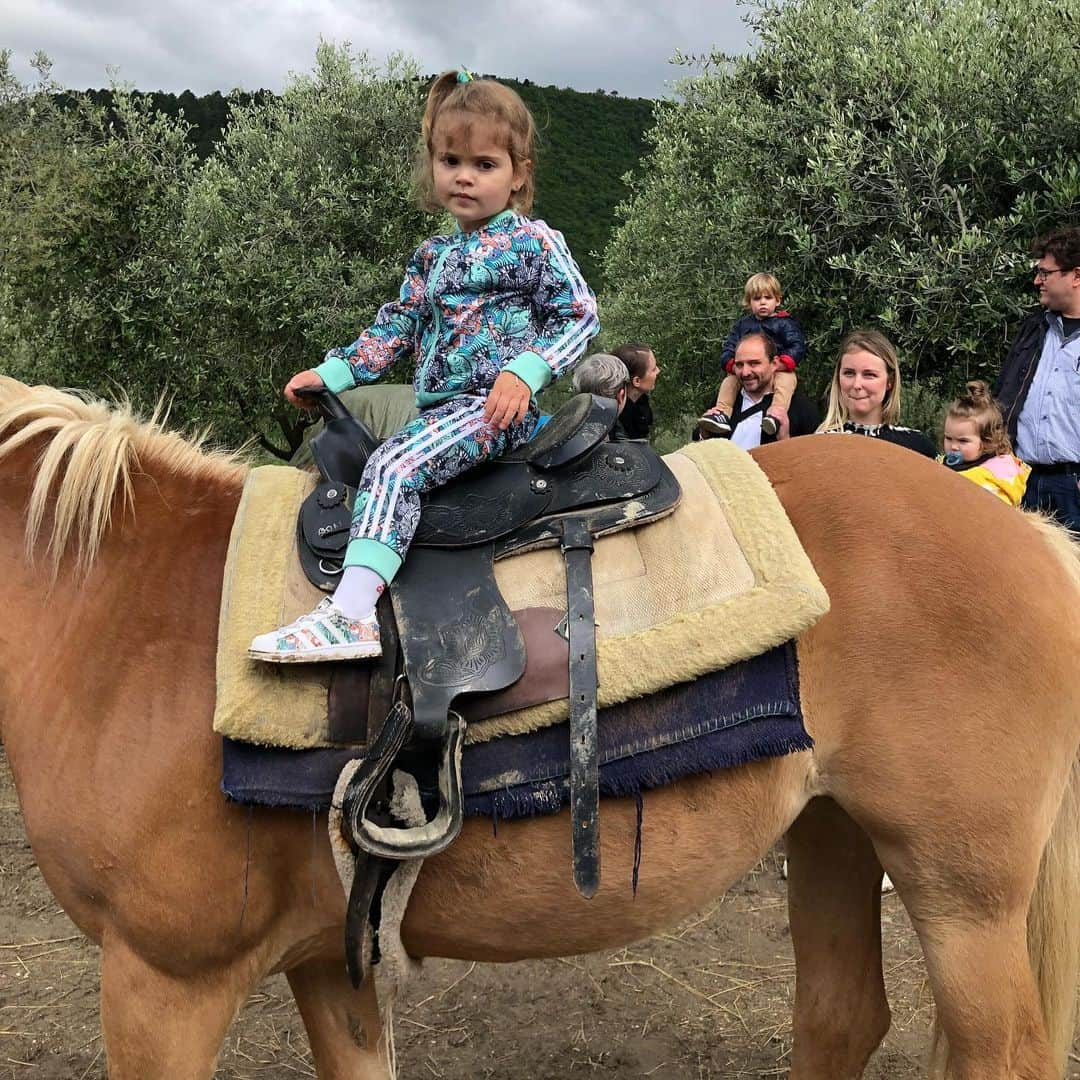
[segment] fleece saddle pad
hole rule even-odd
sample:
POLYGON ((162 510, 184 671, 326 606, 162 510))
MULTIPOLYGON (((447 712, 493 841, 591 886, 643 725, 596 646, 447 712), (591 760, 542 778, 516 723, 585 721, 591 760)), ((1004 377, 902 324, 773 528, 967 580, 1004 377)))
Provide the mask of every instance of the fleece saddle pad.
MULTIPOLYGON (((707 440, 664 458, 684 492, 680 506, 667 518, 597 540, 592 562, 597 630, 598 706, 606 708, 698 678, 787 642, 811 626, 828 608, 828 597, 766 477, 748 454, 724 440, 707 440)), ((218 639, 215 731, 249 743, 301 749, 332 745, 327 718, 328 665, 272 665, 249 660, 245 652, 252 637, 309 611, 321 596, 303 577, 296 551, 295 524, 299 504, 316 483, 313 475, 289 467, 271 466, 251 471, 235 518, 226 565, 218 639)), ((559 550, 546 548, 496 562, 495 577, 511 612, 531 608, 566 608, 565 569, 559 550)), ((568 702, 562 699, 469 724, 467 742, 536 730, 568 719, 568 702)))
MULTIPOLYGON (((813 742, 805 730, 800 709, 795 649, 789 642, 721 671, 643 698, 601 710, 598 719, 599 786, 602 796, 631 796, 690 775, 811 748, 813 742)), ((466 814, 502 819, 557 812, 568 802, 569 743, 562 725, 466 746, 461 761, 466 814)), ((224 739, 222 789, 229 798, 240 803, 320 811, 328 809, 337 778, 345 764, 359 753, 354 749, 285 750, 224 739)))

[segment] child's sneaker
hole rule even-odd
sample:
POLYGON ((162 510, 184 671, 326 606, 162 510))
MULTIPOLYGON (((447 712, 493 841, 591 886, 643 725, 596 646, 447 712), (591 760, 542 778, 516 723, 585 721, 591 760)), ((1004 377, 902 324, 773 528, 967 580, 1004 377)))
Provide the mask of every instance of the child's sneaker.
POLYGON ((774 417, 768 414, 762 419, 761 426, 761 431, 764 436, 774 437, 780 432, 780 422, 774 417))
POLYGON ((348 618, 333 602, 332 598, 326 596, 312 612, 302 616, 292 623, 278 629, 254 638, 248 650, 248 657, 269 662, 295 663, 358 659, 381 656, 380 631, 374 612, 364 619, 348 618))
POLYGON ((702 438, 720 437, 730 438, 732 431, 729 417, 725 413, 719 412, 707 413, 700 417, 698 423, 698 429, 702 438))

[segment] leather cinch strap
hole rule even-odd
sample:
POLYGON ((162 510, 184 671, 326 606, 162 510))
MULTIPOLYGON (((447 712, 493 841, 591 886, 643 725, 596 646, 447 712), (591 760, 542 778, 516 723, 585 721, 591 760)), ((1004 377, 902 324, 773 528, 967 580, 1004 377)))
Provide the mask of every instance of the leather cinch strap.
POLYGON ((570 797, 574 878, 576 887, 585 898, 592 898, 598 888, 600 873, 600 855, 598 825, 599 799, 597 750, 597 671, 593 585, 591 569, 593 538, 584 519, 569 518, 563 522, 561 543, 566 569, 568 610, 570 730, 570 797))

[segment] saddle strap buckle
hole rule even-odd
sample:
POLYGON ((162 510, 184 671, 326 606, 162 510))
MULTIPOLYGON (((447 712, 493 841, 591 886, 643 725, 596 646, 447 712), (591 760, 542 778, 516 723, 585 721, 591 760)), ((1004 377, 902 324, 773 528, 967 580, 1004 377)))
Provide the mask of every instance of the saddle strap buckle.
POLYGON ((342 801, 343 818, 357 847, 371 855, 394 860, 425 858, 444 850, 458 835, 462 827, 464 802, 461 775, 461 760, 465 729, 465 720, 455 711, 449 711, 446 735, 442 743, 438 775, 439 806, 436 814, 422 825, 409 827, 380 826, 368 818, 367 813, 373 797, 414 730, 414 719, 411 709, 400 700, 391 711, 369 753, 348 784, 342 801))

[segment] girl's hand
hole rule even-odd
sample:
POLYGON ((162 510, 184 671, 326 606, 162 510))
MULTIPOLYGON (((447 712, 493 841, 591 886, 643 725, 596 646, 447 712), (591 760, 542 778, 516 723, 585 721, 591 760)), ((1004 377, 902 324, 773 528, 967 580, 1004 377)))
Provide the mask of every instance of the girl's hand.
POLYGON ((293 376, 284 388, 283 393, 287 401, 295 406, 309 410, 316 408, 316 404, 308 398, 301 398, 296 395, 295 390, 305 388, 320 389, 326 387, 323 380, 313 369, 308 369, 293 376))
POLYGON ((513 373, 504 370, 498 376, 487 398, 484 414, 485 420, 495 424, 501 430, 506 430, 510 424, 522 421, 527 414, 531 399, 531 392, 527 384, 513 373))

